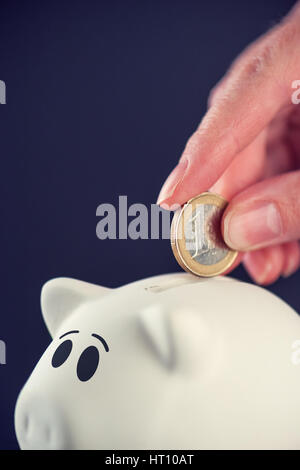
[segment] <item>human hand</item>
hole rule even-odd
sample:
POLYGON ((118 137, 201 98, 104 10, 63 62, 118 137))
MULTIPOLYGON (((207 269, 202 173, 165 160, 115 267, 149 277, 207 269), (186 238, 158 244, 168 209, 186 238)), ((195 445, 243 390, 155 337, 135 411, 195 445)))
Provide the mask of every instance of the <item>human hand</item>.
POLYGON ((230 201, 222 220, 222 230, 225 241, 229 246, 242 252, 234 266, 242 260, 251 277, 259 284, 267 284, 275 281, 280 275, 288 276, 297 270, 300 264, 300 150, 300 105, 292 104, 292 95, 298 91, 292 88, 294 82, 300 79, 300 1, 280 23, 248 47, 234 62, 225 76, 210 93, 209 108, 198 128, 189 139, 178 164, 164 183, 157 202, 166 208, 176 204, 181 204, 200 193, 207 190, 220 194, 230 201))

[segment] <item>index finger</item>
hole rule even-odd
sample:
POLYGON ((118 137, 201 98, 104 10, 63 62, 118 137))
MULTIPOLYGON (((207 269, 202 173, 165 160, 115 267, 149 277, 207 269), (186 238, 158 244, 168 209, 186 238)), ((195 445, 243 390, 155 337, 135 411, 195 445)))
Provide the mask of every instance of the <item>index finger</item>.
POLYGON ((300 63, 298 55, 298 46, 300 38, 300 5, 299 2, 289 15, 278 25, 248 48, 234 64, 223 82, 220 92, 214 97, 212 105, 201 122, 198 128, 189 139, 179 162, 166 181, 161 191, 157 202, 167 208, 175 204, 182 204, 192 197, 210 188, 227 168, 235 156, 245 148, 268 124, 282 107, 291 103, 292 88, 292 82, 300 77, 300 63))

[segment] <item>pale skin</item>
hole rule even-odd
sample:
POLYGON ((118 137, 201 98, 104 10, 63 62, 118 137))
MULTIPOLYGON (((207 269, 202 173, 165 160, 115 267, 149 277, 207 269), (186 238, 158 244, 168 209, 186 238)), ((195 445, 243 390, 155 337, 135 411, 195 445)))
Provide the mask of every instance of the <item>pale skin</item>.
POLYGON ((295 91, 295 81, 300 80, 300 2, 298 2, 288 15, 278 24, 249 46, 233 63, 223 78, 212 91, 209 98, 209 107, 199 126, 189 139, 178 163, 165 182, 158 197, 158 204, 167 208, 175 204, 182 204, 191 198, 207 190, 213 191, 225 197, 229 202, 222 221, 223 236, 227 244, 241 252, 233 268, 242 261, 253 280, 260 284, 270 284, 281 276, 288 277, 300 267, 300 105, 292 102, 292 96, 295 91))

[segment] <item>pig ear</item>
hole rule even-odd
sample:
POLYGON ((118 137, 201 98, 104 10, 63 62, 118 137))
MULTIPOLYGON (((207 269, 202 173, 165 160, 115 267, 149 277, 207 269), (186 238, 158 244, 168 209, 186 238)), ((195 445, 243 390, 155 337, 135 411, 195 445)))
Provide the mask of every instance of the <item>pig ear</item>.
POLYGON ((99 298, 108 293, 110 289, 69 278, 57 278, 49 281, 43 286, 41 294, 41 308, 45 323, 52 337, 53 337, 61 324, 81 303, 93 298, 99 298))
POLYGON ((213 329, 214 333, 212 336, 212 330, 197 309, 176 308, 169 312, 164 311, 162 306, 154 305, 143 310, 139 316, 140 324, 147 341, 155 354, 168 369, 175 369, 179 372, 186 375, 200 373, 202 376, 214 373, 219 368, 224 356, 222 339, 220 339, 217 326, 213 329))
POLYGON ((152 305, 143 309, 139 314, 138 318, 140 327, 146 341, 153 351, 156 356, 163 364, 166 368, 171 369, 175 366, 175 351, 172 331, 169 316, 160 305, 152 305))

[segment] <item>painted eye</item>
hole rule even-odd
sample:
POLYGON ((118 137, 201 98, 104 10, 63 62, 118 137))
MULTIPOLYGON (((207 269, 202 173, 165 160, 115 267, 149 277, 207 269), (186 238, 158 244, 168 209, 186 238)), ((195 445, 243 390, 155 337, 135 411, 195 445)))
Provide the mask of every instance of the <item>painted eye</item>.
POLYGON ((55 368, 59 367, 66 361, 70 354, 72 349, 72 341, 70 340, 66 340, 58 346, 52 357, 52 366, 55 368))
POLYGON ((95 373, 97 369, 99 362, 99 353, 98 349, 94 346, 88 346, 82 353, 79 358, 77 366, 77 375, 80 381, 84 382, 89 380, 95 373))

